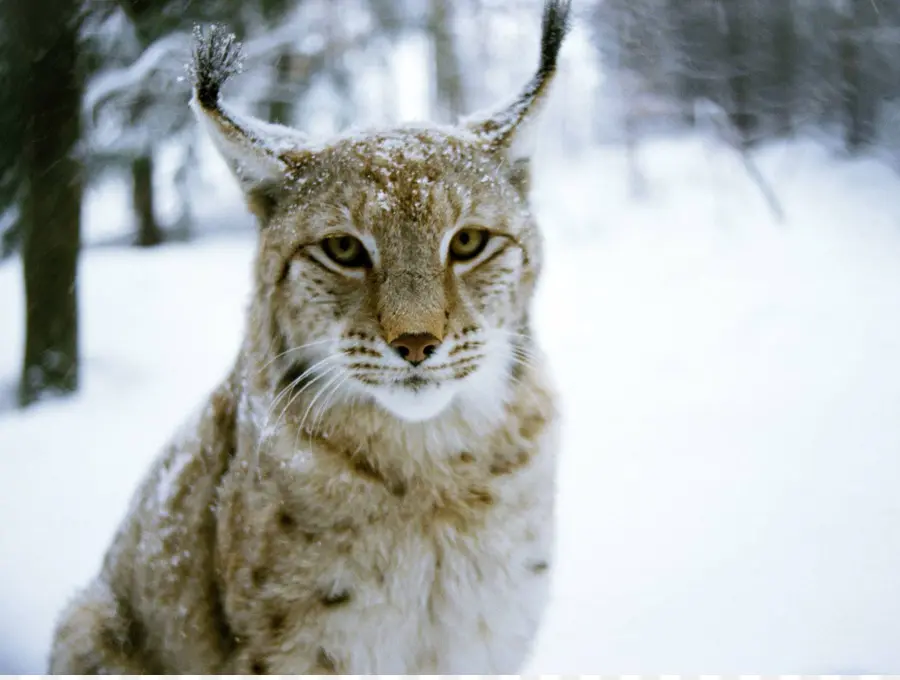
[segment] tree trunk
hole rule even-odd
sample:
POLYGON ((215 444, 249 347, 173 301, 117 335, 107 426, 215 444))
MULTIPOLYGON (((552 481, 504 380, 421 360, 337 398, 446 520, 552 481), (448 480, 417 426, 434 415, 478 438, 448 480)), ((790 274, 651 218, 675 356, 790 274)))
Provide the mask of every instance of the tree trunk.
POLYGON ((433 47, 436 109, 436 118, 443 122, 451 122, 466 111, 460 64, 455 45, 452 23, 452 16, 449 0, 431 0, 428 29, 432 39, 433 47))
POLYGON ((852 0, 849 13, 842 18, 841 43, 841 67, 843 79, 843 101, 846 119, 845 143, 848 150, 855 151, 872 142, 875 134, 875 105, 872 92, 865 84, 865 43, 868 31, 872 24, 868 5, 871 0, 852 0))
POLYGON ((163 235, 154 213, 153 164, 152 152, 133 159, 131 168, 133 184, 132 189, 132 205, 134 214, 138 222, 135 245, 143 247, 148 247, 158 245, 163 242, 163 235))
POLYGON ((740 144, 745 147, 751 143, 756 127, 756 120, 751 110, 751 86, 746 33, 741 8, 741 0, 724 0, 724 9, 727 33, 726 40, 728 79, 731 103, 729 114, 732 124, 740 136, 740 144))
POLYGON ((22 254, 26 302, 26 331, 24 360, 18 398, 22 405, 30 404, 46 393, 64 393, 76 390, 78 385, 78 315, 76 282, 80 234, 80 219, 82 188, 81 165, 74 152, 80 136, 80 106, 83 84, 78 68, 79 3, 68 0, 30 0, 12 3, 7 9, 13 30, 29 72, 21 87, 25 133, 22 142, 22 254))
POLYGON ((774 34, 774 49, 777 73, 776 115, 780 134, 789 135, 793 130, 793 119, 795 76, 798 60, 798 48, 794 13, 793 0, 776 0, 780 5, 778 12, 774 34))
POLYGON ((685 37, 688 33, 686 10, 683 3, 678 0, 668 0, 663 8, 666 15, 666 24, 669 35, 672 63, 675 69, 673 89, 675 97, 681 105, 681 122, 685 125, 692 128, 696 126, 696 118, 694 108, 694 103, 699 94, 694 75, 691 71, 690 57, 686 54, 685 37))

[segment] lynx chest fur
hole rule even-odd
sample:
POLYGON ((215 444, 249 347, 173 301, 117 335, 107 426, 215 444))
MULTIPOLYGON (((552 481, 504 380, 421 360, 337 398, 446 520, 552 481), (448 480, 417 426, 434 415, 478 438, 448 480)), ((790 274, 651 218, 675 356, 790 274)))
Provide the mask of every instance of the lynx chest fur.
POLYGON ((250 464, 235 467, 224 482, 220 504, 220 562, 225 583, 224 610, 242 646, 234 661, 233 672, 313 673, 357 671, 367 673, 467 673, 512 671, 521 667, 535 635, 546 601, 552 552, 554 467, 550 413, 534 413, 481 449, 444 451, 434 464, 424 465, 420 477, 384 467, 377 469, 343 449, 339 438, 329 437, 284 460, 270 460, 262 465, 278 471, 269 475, 250 464))
POLYGON ((529 201, 532 125, 547 93, 568 23, 569 2, 548 0, 544 10, 538 71, 517 99, 499 111, 449 126, 421 125, 346 135, 315 145, 295 130, 238 115, 219 100, 222 84, 239 69, 239 44, 220 26, 196 37, 193 108, 231 168, 260 226, 244 342, 228 378, 168 446, 137 493, 97 576, 61 613, 50 656, 51 673, 282 673, 518 673, 529 654, 546 604, 552 557, 558 417, 551 379, 531 328, 531 308, 543 261, 542 238, 529 201))

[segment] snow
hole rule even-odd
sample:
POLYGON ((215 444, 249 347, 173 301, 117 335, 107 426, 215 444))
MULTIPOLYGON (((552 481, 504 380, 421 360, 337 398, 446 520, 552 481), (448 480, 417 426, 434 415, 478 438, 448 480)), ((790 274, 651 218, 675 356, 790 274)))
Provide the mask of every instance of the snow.
MULTIPOLYGON (((755 159, 782 202, 787 221, 778 224, 733 152, 704 139, 685 137, 646 142, 637 153, 647 187, 642 199, 630 197, 625 152, 619 147, 595 148, 576 159, 546 158, 536 173, 537 208, 548 234, 547 262, 536 311, 537 330, 557 373, 565 414, 559 493, 559 534, 552 603, 528 673, 882 673, 900 668, 896 621, 900 616, 900 317, 900 178, 875 160, 843 160, 818 144, 803 141, 768 146, 755 159)), ((240 340, 253 254, 252 233, 236 232, 156 249, 96 248, 86 251, 81 268, 83 390, 75 397, 47 402, 25 412, 0 412, 0 673, 43 673, 54 619, 74 590, 91 579, 140 479, 166 440, 226 373, 240 340)), ((22 333, 21 271, 16 263, 0 265, 0 389, 11 387, 17 375, 22 333)))

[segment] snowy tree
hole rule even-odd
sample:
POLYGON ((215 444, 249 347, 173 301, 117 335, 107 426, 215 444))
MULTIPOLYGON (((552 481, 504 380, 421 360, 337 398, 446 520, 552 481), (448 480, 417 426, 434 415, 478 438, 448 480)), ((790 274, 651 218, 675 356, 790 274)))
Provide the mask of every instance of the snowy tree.
MULTIPOLYGON (((709 100, 725 111, 743 146, 771 137, 791 133, 799 126, 842 124, 848 149, 855 150, 878 141, 883 108, 900 98, 900 10, 897 4, 862 0, 705 0, 652 2, 648 0, 602 0, 591 18, 600 54, 615 76, 625 82, 639 82, 641 89, 683 103, 682 111, 689 113, 696 100, 709 100)), ((681 119, 691 123, 689 114, 681 119)))
POLYGON ((160 141, 183 135, 192 120, 185 104, 186 88, 179 83, 188 51, 188 34, 193 23, 216 19, 231 21, 237 28, 241 27, 241 4, 233 0, 215 0, 203 3, 194 3, 183 0, 117 0, 116 11, 109 12, 87 30, 88 42, 101 65, 89 84, 85 104, 88 120, 93 123, 87 140, 95 179, 110 169, 124 170, 130 174, 132 182, 132 202, 137 226, 135 244, 143 246, 157 245, 165 238, 155 212, 154 181, 154 158, 160 141))

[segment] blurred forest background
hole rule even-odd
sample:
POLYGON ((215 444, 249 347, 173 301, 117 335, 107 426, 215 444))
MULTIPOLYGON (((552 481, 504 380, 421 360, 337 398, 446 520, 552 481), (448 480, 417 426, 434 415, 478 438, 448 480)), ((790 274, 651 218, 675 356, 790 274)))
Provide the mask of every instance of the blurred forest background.
MULTIPOLYGON (((409 63, 416 63, 427 86, 416 112, 444 122, 515 93, 534 65, 521 57, 535 49, 541 0, 27 0, 0 0, 0 255, 22 257, 27 303, 26 340, 18 400, 24 406, 47 394, 78 388, 77 258, 80 248, 103 245, 82 238, 83 201, 87 191, 112 179, 128 184, 133 220, 128 240, 140 249, 194 237, 221 226, 197 219, 192 206, 203 184, 197 177, 201 135, 186 104, 190 95, 185 69, 194 24, 227 23, 245 44, 245 74, 229 85, 232 102, 266 119, 295 125, 315 135, 333 133, 353 123, 380 124, 403 118, 411 96, 409 63), (177 205, 160 206, 159 185, 163 160, 173 181, 177 205)), ((574 0, 576 27, 562 81, 551 141, 562 152, 608 143, 634 145, 645 136, 709 126, 739 149, 802 132, 820 131, 840 140, 849 154, 875 151, 894 159, 900 148, 900 3, 882 0, 574 0)))

